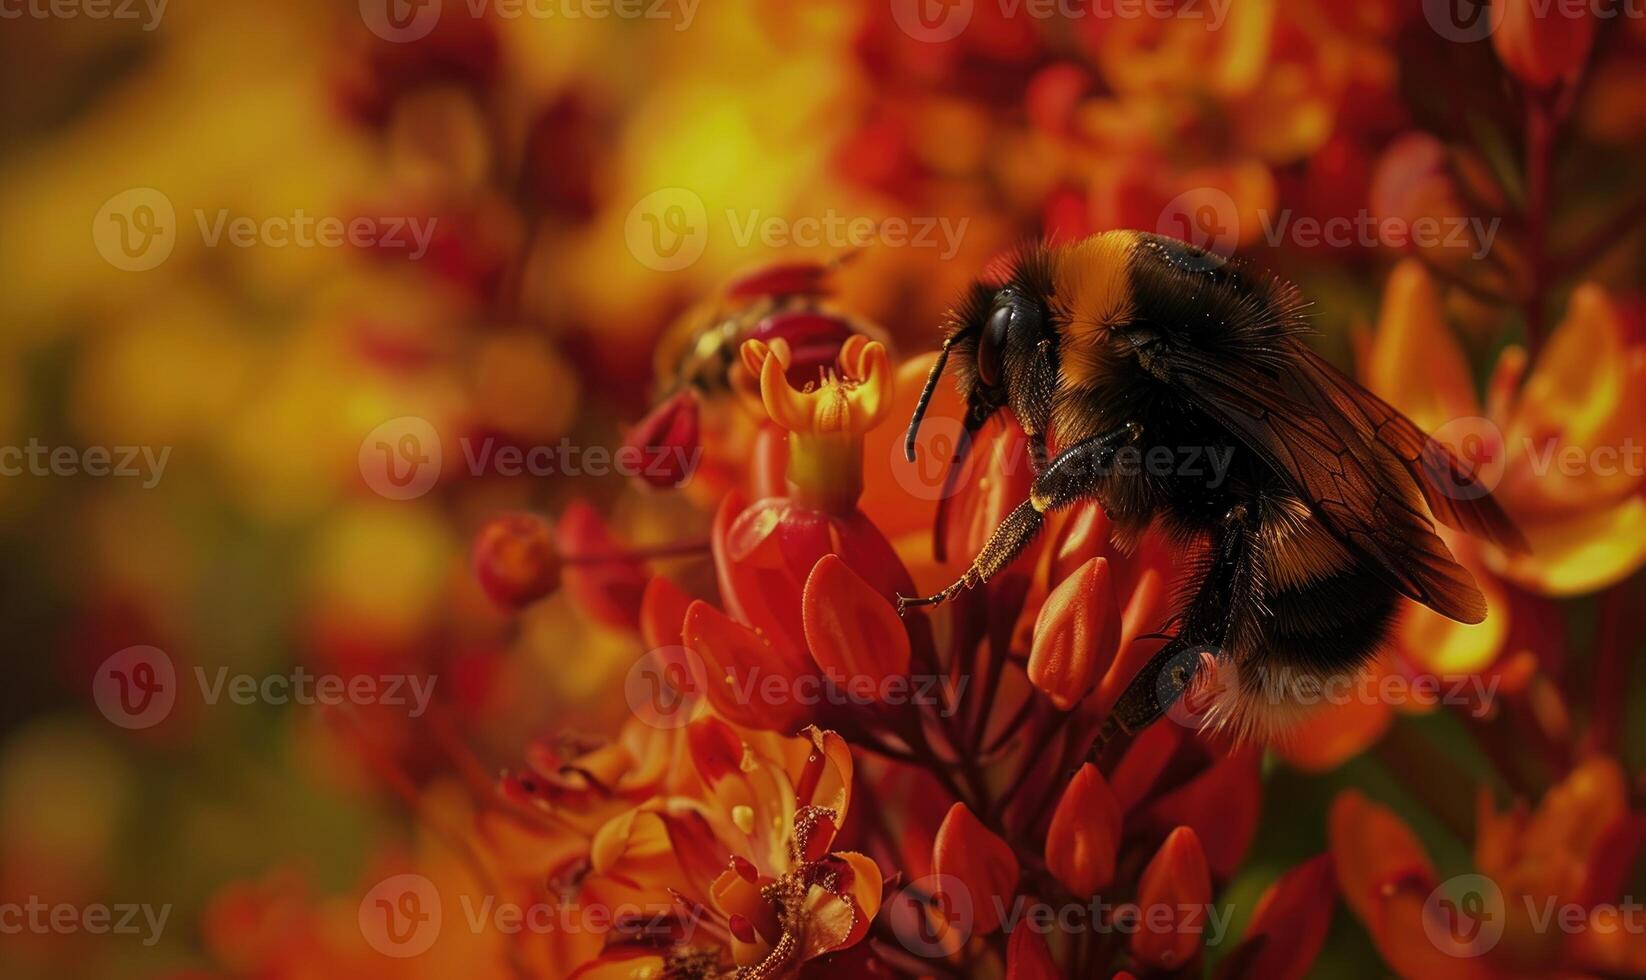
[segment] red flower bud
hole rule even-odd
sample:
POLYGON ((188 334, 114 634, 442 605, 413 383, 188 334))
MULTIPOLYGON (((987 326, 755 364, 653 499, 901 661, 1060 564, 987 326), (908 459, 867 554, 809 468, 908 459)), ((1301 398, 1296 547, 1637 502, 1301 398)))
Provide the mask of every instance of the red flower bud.
POLYGON ((1209 866, 1221 879, 1231 876, 1241 863, 1256 833, 1261 809, 1260 751, 1246 745, 1215 760, 1211 766, 1181 786, 1172 790, 1151 805, 1148 814, 1165 825, 1183 825, 1195 829, 1207 856, 1209 866))
POLYGON ((640 480, 657 489, 677 488, 692 476, 701 453, 698 397, 694 391, 685 388, 661 402, 629 432, 622 451, 637 465, 640 480))
POLYGON ((1019 928, 1012 931, 1008 944, 1006 980, 1062 980, 1063 975, 1055 966, 1044 938, 1032 928, 1019 928))
POLYGON ((1118 801, 1095 765, 1089 763, 1082 766, 1066 789, 1053 814, 1045 847, 1045 858, 1048 868, 1061 883, 1078 897, 1091 896, 1111 883, 1114 874, 1116 854, 1122 828, 1122 812, 1118 801))
POLYGON ((1585 62, 1594 39, 1596 23, 1592 4, 1549 3, 1543 0, 1493 0, 1495 27, 1491 35, 1493 46, 1504 65, 1525 84, 1539 88, 1545 88, 1575 75, 1585 62))
POLYGON ((1330 856, 1322 854, 1284 873, 1264 894, 1258 903, 1242 944, 1250 950, 1248 960, 1241 956, 1241 968, 1228 979, 1301 980, 1322 949, 1336 902, 1337 892, 1330 856))
POLYGON ((1138 892, 1140 927, 1132 937, 1130 947, 1133 954, 1141 963, 1160 969, 1177 969, 1188 963, 1198 950, 1205 927, 1211 892, 1210 872, 1200 842, 1192 829, 1180 827, 1171 832, 1141 876, 1138 892))
POLYGON ((472 569, 482 588, 493 601, 506 608, 517 609, 543 598, 556 590, 560 584, 561 564, 553 532, 544 518, 528 513, 510 513, 493 518, 483 525, 475 537, 472 549, 472 569))
POLYGON ((837 264, 812 261, 789 261, 772 263, 749 270, 733 278, 726 286, 724 292, 728 300, 752 300, 778 296, 797 295, 821 295, 829 291, 824 282, 837 264))
POLYGON ((1116 653, 1120 624, 1109 564, 1103 557, 1088 559, 1075 573, 1057 585, 1044 603, 1037 618, 1027 671, 1030 680, 1062 710, 1070 710, 1090 693, 1116 653))
POLYGON ((940 879, 966 889, 974 917, 976 935, 987 935, 1001 926, 1001 910, 1009 908, 1016 891, 1019 874, 1019 864, 1010 846, 981 823, 964 804, 956 803, 949 811, 938 831, 933 846, 933 870, 940 879))

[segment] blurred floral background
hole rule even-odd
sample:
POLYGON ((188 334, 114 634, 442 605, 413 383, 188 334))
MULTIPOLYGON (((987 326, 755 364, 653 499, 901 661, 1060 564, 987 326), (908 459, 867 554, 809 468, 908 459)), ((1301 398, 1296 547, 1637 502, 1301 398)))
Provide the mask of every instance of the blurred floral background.
MULTIPOLYGON (((1643 684, 1646 451, 1646 9, 1630 2, 1230 0, 796 0, 486 0, 0 4, 1 599, 11 640, 0 698, 0 960, 8 977, 590 976, 1111 976, 1609 976, 1646 973, 1643 684), (1532 547, 1518 556, 1447 534, 1493 608, 1477 627, 1407 608, 1368 685, 1277 746, 1224 746, 1162 721, 1110 773, 1079 767, 1082 749, 1164 618, 1175 558, 1159 541, 1122 554, 1098 511, 1074 510, 985 597, 900 624, 886 599, 948 582, 1026 488, 1021 439, 992 429, 954 499, 947 562, 932 553, 941 466, 901 462, 900 437, 951 301, 998 256, 1036 237, 1065 242, 1116 227, 1158 231, 1245 256, 1304 288, 1321 352, 1482 467, 1532 547), (943 712, 875 703, 825 711, 751 710, 714 686, 684 727, 647 716, 635 668, 658 650, 690 651, 689 666, 969 679, 943 712), (996 921, 989 898, 1082 904, 1092 897, 1230 912, 1220 930, 1029 929, 996 921), (932 931, 922 879, 962 882, 974 900, 963 930, 932 931), (791 319, 749 348, 739 332, 777 307, 791 319), (548 912, 542 928, 511 928, 495 904, 548 912), (721 385, 686 377, 680 351, 721 385), (846 430, 820 404, 850 405, 846 430)), ((934 418, 960 414, 945 383, 934 418)))

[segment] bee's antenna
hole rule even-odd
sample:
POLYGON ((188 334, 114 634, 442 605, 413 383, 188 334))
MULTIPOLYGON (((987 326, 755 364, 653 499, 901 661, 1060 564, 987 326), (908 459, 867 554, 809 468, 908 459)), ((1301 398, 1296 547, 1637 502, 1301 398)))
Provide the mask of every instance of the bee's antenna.
POLYGON ((920 425, 944 368, 953 338, 945 340, 935 363, 927 378, 906 434, 904 450, 906 460, 912 463, 915 459, 915 444, 920 425))

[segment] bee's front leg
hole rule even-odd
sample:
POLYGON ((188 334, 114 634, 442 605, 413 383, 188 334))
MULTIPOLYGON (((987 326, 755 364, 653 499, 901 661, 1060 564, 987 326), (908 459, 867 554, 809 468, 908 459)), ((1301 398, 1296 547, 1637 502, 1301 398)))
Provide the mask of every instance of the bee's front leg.
POLYGON ((1136 423, 1129 423, 1111 432, 1099 435, 1071 446, 1040 470, 1032 486, 1030 498, 1019 505, 1007 516, 961 578, 940 592, 923 598, 897 597, 899 614, 912 607, 937 605, 968 589, 982 585, 1021 554, 1042 528, 1045 514, 1081 499, 1095 496, 1111 471, 1114 454, 1122 446, 1135 441, 1142 431, 1136 423))

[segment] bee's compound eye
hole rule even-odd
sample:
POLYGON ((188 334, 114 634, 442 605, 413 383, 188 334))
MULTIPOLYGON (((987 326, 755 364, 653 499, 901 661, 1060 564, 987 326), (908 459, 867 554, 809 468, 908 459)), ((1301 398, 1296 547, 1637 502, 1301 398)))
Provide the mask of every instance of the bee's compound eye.
POLYGON ((1003 355, 1015 312, 1013 306, 1004 302, 993 309, 979 339, 977 358, 977 367, 980 381, 987 387, 998 386, 1002 375, 1003 355))

